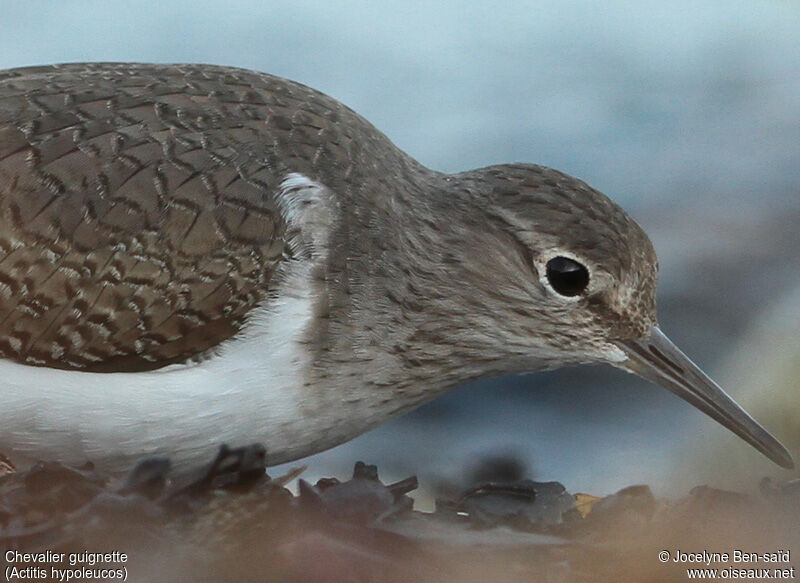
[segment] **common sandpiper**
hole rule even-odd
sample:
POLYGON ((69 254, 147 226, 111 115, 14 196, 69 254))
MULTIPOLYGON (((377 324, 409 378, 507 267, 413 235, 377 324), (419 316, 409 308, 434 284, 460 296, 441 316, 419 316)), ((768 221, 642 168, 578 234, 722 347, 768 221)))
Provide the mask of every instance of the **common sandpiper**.
POLYGON ((363 118, 332 98, 300 84, 258 72, 218 66, 91 63, 22 68, 0 72, 0 451, 65 460, 89 458, 112 469, 144 455, 166 452, 184 464, 203 459, 218 443, 264 442, 271 465, 292 460, 338 445, 471 379, 581 364, 608 363, 664 386, 723 424, 781 466, 792 467, 789 452, 667 339, 656 323, 657 259, 647 235, 619 206, 580 180, 543 166, 515 163, 452 174, 431 171, 400 150, 363 118))

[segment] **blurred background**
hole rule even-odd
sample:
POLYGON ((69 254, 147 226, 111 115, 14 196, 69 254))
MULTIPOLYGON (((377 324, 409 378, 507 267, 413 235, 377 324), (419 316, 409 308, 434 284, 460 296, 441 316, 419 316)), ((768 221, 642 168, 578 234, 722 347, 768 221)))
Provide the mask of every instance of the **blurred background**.
MULTIPOLYGON (((662 264, 659 298, 661 328, 796 453, 800 447, 800 39, 800 3, 706 0, 653 1, 441 2, 203 0, 164 2, 107 0, 103 2, 30 0, 4 4, 0 29, 0 68, 71 61, 205 62, 250 68, 294 79, 334 96, 366 117, 403 149, 431 168, 452 172, 503 162, 536 162, 576 175, 621 203, 650 233, 662 264)), ((603 495, 633 483, 649 483, 657 493, 678 495, 699 482, 725 487, 754 487, 762 475, 789 477, 724 429, 666 391, 610 368, 584 368, 473 383, 344 445, 307 460, 309 480, 321 475, 347 476, 357 458, 378 465, 385 480, 417 473, 428 488, 441 488, 477 477, 525 475, 564 483, 569 490, 603 495)))

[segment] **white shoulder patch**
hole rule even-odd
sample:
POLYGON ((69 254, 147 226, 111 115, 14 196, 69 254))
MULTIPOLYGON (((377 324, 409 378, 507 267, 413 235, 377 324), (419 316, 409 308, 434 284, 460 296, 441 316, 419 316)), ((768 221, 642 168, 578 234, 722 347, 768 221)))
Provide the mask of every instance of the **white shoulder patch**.
POLYGON ((326 186, 299 173, 290 173, 282 182, 276 199, 282 216, 286 222, 291 250, 307 258, 319 258, 326 254, 329 236, 337 215, 335 198, 326 186))

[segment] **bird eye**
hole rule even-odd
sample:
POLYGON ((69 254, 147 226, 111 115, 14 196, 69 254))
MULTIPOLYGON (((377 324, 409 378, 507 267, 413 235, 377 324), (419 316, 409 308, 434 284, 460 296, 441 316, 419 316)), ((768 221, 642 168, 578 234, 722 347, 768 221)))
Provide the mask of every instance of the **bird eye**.
POLYGON ((585 290, 589 283, 589 273, 586 267, 574 260, 563 256, 558 256, 548 261, 546 265, 546 275, 549 282, 552 287, 558 294, 571 297, 579 295, 585 290))

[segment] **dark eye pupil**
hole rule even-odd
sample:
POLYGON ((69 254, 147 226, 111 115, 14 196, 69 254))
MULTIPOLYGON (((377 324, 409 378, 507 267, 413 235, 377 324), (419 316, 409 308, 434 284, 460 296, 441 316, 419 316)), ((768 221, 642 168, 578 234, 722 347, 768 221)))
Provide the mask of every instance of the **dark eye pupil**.
POLYGON ((571 259, 559 256, 552 259, 546 264, 546 275, 550 284, 557 293, 566 296, 577 296, 585 290, 589 282, 589 274, 587 269, 581 264, 571 259))

